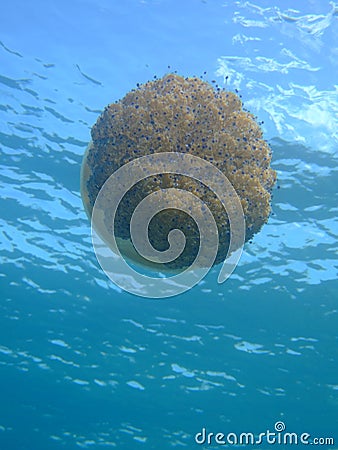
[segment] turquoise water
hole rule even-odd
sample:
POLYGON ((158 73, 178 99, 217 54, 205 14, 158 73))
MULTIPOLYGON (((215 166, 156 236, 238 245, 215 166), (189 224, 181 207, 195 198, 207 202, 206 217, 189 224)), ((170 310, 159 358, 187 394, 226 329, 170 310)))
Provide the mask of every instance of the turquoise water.
POLYGON ((272 2, 170 1, 115 1, 25 2, 17 0, 2 6, 0 89, 1 294, 0 335, 0 450, 90 449, 111 448, 126 449, 217 448, 221 445, 197 445, 194 436, 204 428, 211 432, 258 434, 273 429, 276 421, 283 421, 287 431, 334 438, 336 443, 320 447, 338 448, 338 431, 337 140, 337 7, 331 2, 272 2), (120 98, 138 83, 166 73, 168 65, 184 75, 208 73, 208 78, 239 92, 246 107, 258 116, 273 151, 273 167, 277 170, 279 189, 275 188, 270 219, 251 244, 246 244, 238 267, 224 284, 217 284, 217 266, 197 287, 180 296, 165 300, 146 300, 127 294, 112 284, 100 268, 91 245, 90 226, 84 212, 79 191, 80 166, 93 124, 106 104, 120 98))

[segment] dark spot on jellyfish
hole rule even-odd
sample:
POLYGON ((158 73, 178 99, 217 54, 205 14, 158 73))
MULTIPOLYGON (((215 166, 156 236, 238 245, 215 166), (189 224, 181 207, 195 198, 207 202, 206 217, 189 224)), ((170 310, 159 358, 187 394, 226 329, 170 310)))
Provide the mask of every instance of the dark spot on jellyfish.
MULTIPOLYGON (((132 90, 121 100, 110 104, 106 107, 90 131, 92 139, 84 156, 81 175, 81 193, 87 215, 91 217, 94 204, 100 190, 111 174, 130 160, 157 152, 182 151, 212 162, 229 178, 242 202, 244 215, 246 219, 246 241, 251 242, 253 237, 267 221, 271 212, 271 193, 276 181, 276 173, 270 166, 270 160, 265 157, 271 154, 269 146, 256 131, 259 125, 250 113, 243 110, 242 103, 237 93, 226 91, 219 92, 213 82, 209 83, 197 77, 189 78, 170 73, 161 78, 157 78, 144 84, 137 84, 137 90, 132 90)), ((149 176, 132 187, 121 201, 116 214, 114 234, 122 253, 139 264, 147 264, 134 255, 130 232, 131 215, 137 206, 153 189, 162 191, 169 188, 176 188, 190 191, 207 205, 215 219, 219 234, 219 246, 215 264, 222 262, 226 258, 230 240, 230 227, 228 217, 216 195, 205 186, 199 181, 180 175, 158 174, 152 177, 145 168, 144 174, 149 176)), ((158 249, 169 247, 167 237, 172 227, 180 229, 186 237, 186 247, 176 260, 164 265, 154 265, 160 271, 174 271, 189 267, 194 260, 199 246, 199 232, 195 222, 190 216, 176 208, 178 204, 154 216, 149 227, 149 240, 158 249)), ((103 212, 103 221, 108 224, 112 223, 109 210, 103 212)), ((204 208, 196 218, 203 220, 204 208)), ((109 246, 109 236, 105 236, 109 246)))

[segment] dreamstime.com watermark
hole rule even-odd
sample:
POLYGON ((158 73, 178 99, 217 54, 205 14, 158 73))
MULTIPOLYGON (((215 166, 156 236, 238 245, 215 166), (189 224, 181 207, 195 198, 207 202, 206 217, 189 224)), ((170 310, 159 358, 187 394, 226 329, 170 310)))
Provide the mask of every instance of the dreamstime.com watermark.
POLYGON ((309 433, 306 432, 302 433, 290 432, 286 431, 285 423, 281 421, 277 421, 274 425, 274 431, 269 430, 256 434, 249 432, 236 433, 232 432, 227 433, 219 432, 209 432, 204 428, 199 432, 195 434, 195 443, 201 445, 237 446, 242 445, 260 446, 264 445, 305 445, 334 446, 334 437, 314 437, 309 433))
POLYGON ((180 294, 190 289, 201 281, 213 265, 218 251, 218 231, 215 219, 208 207, 201 199, 187 190, 176 188, 161 189, 147 195, 137 206, 133 212, 130 224, 130 233, 134 251, 148 262, 163 264, 173 261, 184 251, 186 239, 182 231, 176 229, 169 232, 168 237, 169 249, 161 252, 155 249, 149 241, 148 228, 153 217, 160 212, 173 207, 188 214, 196 223, 199 233, 199 250, 195 259, 191 266, 170 277, 149 276, 139 272, 130 266, 121 252, 116 238, 111 231, 114 227, 117 210, 126 193, 139 182, 147 178, 165 174, 174 174, 188 177, 204 184, 218 198, 227 214, 230 226, 230 242, 227 256, 218 274, 218 282, 223 283, 234 270, 240 258, 245 240, 245 222, 241 202, 234 188, 226 176, 214 165, 194 155, 176 152, 162 152, 141 157, 122 166, 109 177, 102 187, 96 199, 92 213, 92 242, 99 264, 113 283, 123 290, 136 295, 149 298, 166 298, 180 294), (109 225, 105 216, 105 211, 109 211, 109 225), (201 214, 201 209, 206 212, 201 214))

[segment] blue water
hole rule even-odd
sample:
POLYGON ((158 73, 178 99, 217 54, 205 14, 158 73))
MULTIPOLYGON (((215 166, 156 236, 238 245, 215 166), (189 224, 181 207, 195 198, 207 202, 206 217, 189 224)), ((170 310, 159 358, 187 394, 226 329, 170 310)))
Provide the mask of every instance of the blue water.
POLYGON ((14 0, 1 6, 0 55, 0 232, 1 265, 0 364, 0 450, 92 449, 111 448, 123 449, 222 448, 217 445, 197 445, 193 438, 203 427, 212 432, 232 433, 273 431, 276 420, 285 422, 287 431, 334 438, 336 443, 321 447, 338 448, 338 392, 337 175, 338 111, 337 72, 338 24, 337 5, 326 0, 229 2, 206 0, 132 0, 122 1, 94 0, 50 2, 14 0), (275 188, 270 221, 245 249, 239 265, 228 281, 217 284, 217 267, 194 289, 173 299, 145 300, 120 291, 109 281, 97 262, 91 245, 90 226, 84 212, 79 191, 80 166, 92 126, 106 104, 118 99, 140 82, 165 74, 168 66, 184 75, 203 74, 231 90, 238 89, 246 107, 264 121, 265 136, 273 150, 273 167, 277 170, 279 189, 275 188))

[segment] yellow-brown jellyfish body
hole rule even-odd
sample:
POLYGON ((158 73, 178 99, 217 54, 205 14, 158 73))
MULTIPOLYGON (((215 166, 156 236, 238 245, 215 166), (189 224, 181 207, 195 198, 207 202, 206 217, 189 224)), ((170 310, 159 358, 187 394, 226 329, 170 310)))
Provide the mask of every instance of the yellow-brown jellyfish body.
MULTIPOLYGON (((271 152, 253 115, 242 109, 242 102, 236 94, 213 86, 198 78, 184 78, 175 74, 170 74, 140 86, 127 94, 122 100, 108 105, 98 119, 91 131, 92 138, 84 157, 81 174, 81 193, 87 216, 91 217, 95 201, 101 188, 111 174, 127 163, 142 156, 165 152, 177 152, 195 155, 213 164, 228 178, 239 196, 245 217, 246 241, 259 231, 270 215, 271 192, 276 180, 276 173, 270 166, 271 152)), ((218 198, 205 184, 183 175, 175 174, 162 174, 141 180, 127 192, 118 208, 113 232, 121 252, 134 261, 144 263, 132 246, 130 232, 130 220, 135 208, 149 193, 163 189, 174 188, 189 191, 202 200, 212 213, 217 225, 219 245, 214 265, 225 260, 229 246, 230 227, 227 214, 218 198)), ((173 261, 162 265, 160 270, 179 270, 190 266, 194 260, 199 247, 199 234, 195 221, 184 212, 176 209, 175 204, 155 216, 148 225, 149 240, 155 249, 163 251, 168 248, 167 234, 174 229, 182 230, 186 238, 186 245, 181 255, 173 261)), ((109 235, 104 238, 109 244, 109 235)))

